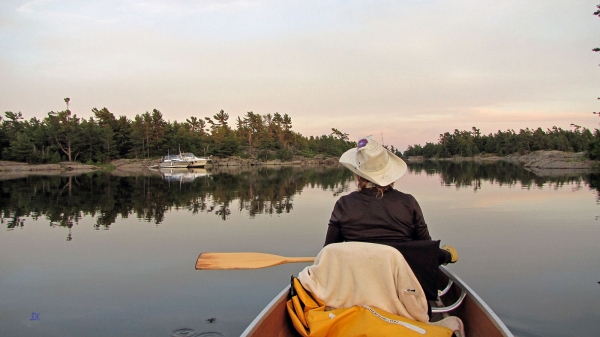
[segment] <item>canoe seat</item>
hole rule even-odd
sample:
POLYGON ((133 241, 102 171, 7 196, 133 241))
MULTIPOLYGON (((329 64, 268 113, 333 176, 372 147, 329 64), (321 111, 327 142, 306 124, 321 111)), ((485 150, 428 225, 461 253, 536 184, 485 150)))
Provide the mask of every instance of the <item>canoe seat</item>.
POLYGON ((420 240, 398 243, 393 243, 387 244, 400 251, 422 286, 428 301, 430 302, 432 314, 447 313, 459 307, 466 295, 464 289, 456 302, 450 305, 445 305, 441 299, 452 287, 453 281, 450 279, 446 287, 442 290, 438 290, 439 258, 439 240, 420 240), (435 305, 431 305, 432 301, 435 305))
POLYGON ((397 249, 402 255, 410 267, 422 287, 428 301, 436 301, 438 298, 438 279, 440 240, 415 240, 417 241, 383 243, 397 249))
MULTIPOLYGON (((432 307, 432 314, 443 313, 447 313, 457 308, 461 305, 465 298, 467 294, 465 290, 461 288, 461 293, 458 299, 453 304, 440 307, 432 307)), ((439 290, 438 300, 437 303, 443 303, 441 297, 447 293, 451 288, 454 282, 450 278, 448 284, 443 290, 439 290)))

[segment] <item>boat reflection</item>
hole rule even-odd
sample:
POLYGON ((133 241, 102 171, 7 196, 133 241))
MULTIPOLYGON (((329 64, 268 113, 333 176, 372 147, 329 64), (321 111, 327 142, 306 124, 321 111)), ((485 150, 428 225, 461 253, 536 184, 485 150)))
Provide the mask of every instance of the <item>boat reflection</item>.
POLYGON ((169 169, 161 168, 160 172, 163 179, 169 182, 190 183, 196 179, 202 177, 208 177, 209 175, 208 170, 201 168, 175 168, 169 169))
MULTIPOLYGON (((194 213, 211 213, 226 221, 233 212, 245 213, 250 219, 260 214, 273 215, 293 212, 294 206, 294 197, 306 188, 320 188, 331 192, 334 197, 345 193, 356 188, 352 173, 340 165, 331 167, 227 167, 170 169, 166 168, 139 173, 123 171, 105 172, 100 171, 70 176, 54 175, 46 176, 34 175, 0 178, 0 227, 10 230, 24 227, 26 218, 46 218, 51 226, 71 228, 85 216, 94 216, 96 229, 108 229, 119 217, 126 218, 132 216, 144 221, 159 224, 163 222, 165 215, 174 209, 183 209, 194 213)), ((575 189, 588 187, 596 192, 600 203, 600 174, 572 175, 539 177, 519 166, 500 163, 487 165, 468 163, 427 162, 419 165, 409 164, 410 175, 439 175, 441 185, 480 190, 484 182, 505 186, 520 185, 524 190, 545 186, 559 188, 570 184, 575 189)))

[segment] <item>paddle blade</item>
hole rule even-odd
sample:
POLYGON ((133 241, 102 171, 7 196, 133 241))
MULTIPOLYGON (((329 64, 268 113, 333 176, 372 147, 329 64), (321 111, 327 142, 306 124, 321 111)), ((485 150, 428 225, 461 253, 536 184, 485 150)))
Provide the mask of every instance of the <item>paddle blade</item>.
POLYGON ((200 254, 195 265, 197 270, 213 270, 236 269, 253 269, 264 268, 291 262, 313 262, 315 257, 285 257, 272 254, 243 252, 239 253, 229 253, 205 252, 200 254))

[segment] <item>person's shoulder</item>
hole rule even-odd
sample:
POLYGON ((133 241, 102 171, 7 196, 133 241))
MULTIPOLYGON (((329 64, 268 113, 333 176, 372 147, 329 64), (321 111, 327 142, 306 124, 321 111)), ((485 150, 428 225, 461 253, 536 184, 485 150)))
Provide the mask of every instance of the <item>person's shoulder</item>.
POLYGON ((396 198, 398 198, 406 200, 416 200, 413 195, 406 193, 405 193, 394 188, 393 188, 389 190, 390 195, 396 198))
POLYGON ((347 200, 356 198, 361 196, 361 195, 360 191, 353 191, 349 193, 340 197, 338 200, 347 200))
POLYGON ((364 194, 359 191, 353 191, 346 195, 342 196, 337 200, 337 204, 343 204, 350 203, 354 201, 361 200, 365 199, 365 198, 364 194))

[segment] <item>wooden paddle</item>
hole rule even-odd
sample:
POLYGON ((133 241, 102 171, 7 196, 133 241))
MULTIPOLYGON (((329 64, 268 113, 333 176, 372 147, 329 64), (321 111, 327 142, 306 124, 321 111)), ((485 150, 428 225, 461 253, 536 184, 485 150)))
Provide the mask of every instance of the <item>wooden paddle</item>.
POLYGON ((229 253, 209 252, 205 252, 200 254, 195 265, 197 270, 215 270, 238 269, 253 269, 264 268, 287 263, 304 262, 313 262, 316 257, 285 257, 272 254, 247 252, 229 253))

